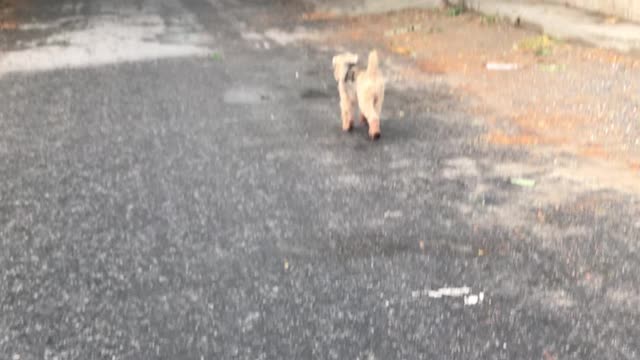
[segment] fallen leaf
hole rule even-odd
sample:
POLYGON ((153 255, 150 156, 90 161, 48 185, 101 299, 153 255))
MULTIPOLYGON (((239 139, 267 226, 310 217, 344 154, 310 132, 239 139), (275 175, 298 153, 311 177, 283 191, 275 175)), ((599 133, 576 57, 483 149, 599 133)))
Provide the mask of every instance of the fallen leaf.
POLYGON ((541 36, 537 36, 526 38, 517 43, 514 47, 518 50, 526 51, 531 52, 538 56, 543 56, 550 55, 554 46, 555 46, 556 42, 546 34, 541 36))
POLYGON ((490 62, 486 64, 486 69, 492 71, 509 71, 518 70, 519 68, 518 64, 510 63, 504 63, 490 62))
POLYGON ((567 68, 566 67, 565 65, 551 64, 540 64, 539 67, 542 71, 549 72, 554 72, 563 71, 567 68))
POLYGON ((17 28, 17 23, 12 21, 6 21, 4 22, 0 22, 0 30, 16 30, 17 28))
POLYGON ((399 46, 392 48, 392 51, 397 54, 404 55, 409 55, 412 53, 411 50, 405 47, 399 46))
POLYGON ((522 187, 526 187, 530 188, 535 186, 536 182, 536 181, 532 179, 522 178, 511 178, 511 184, 522 187))

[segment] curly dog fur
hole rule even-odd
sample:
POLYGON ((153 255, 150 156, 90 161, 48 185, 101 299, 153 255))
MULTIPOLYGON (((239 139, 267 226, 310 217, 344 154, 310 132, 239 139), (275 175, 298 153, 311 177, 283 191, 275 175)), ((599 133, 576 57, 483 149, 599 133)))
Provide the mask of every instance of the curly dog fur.
POLYGON ((360 112, 360 121, 364 124, 368 124, 369 128, 368 132, 371 139, 375 140, 379 138, 381 133, 380 128, 380 120, 382 105, 384 100, 385 82, 382 74, 379 68, 379 61, 377 51, 374 50, 369 53, 368 64, 366 70, 362 70, 357 67, 358 59, 358 55, 351 53, 343 53, 333 57, 333 67, 335 80, 338 82, 338 89, 340 97, 340 104, 342 123, 342 127, 344 131, 350 131, 353 127, 353 105, 357 102, 360 112))

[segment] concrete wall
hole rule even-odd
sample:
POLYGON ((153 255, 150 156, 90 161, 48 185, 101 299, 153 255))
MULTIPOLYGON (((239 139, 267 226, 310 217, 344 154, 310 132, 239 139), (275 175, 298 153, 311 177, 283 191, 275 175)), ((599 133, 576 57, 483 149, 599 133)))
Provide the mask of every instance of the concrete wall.
POLYGON ((576 7, 607 14, 613 15, 640 22, 640 0, 547 0, 550 2, 561 4, 565 4, 576 7))

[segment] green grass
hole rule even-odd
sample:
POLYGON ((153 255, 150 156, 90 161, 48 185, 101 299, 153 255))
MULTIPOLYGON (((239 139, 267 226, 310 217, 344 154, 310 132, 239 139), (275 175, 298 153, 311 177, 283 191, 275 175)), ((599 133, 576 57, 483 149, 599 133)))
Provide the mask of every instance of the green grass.
POLYGON ((553 39, 547 35, 541 35, 527 38, 522 40, 516 44, 516 48, 523 51, 532 53, 537 56, 547 56, 552 55, 554 47, 556 46, 557 42, 553 39))
POLYGON ((481 20, 481 24, 488 25, 493 25, 497 23, 498 21, 498 17, 495 15, 482 15, 481 20))
POLYGON ((459 16, 466 12, 466 8, 462 5, 457 5, 455 6, 449 7, 447 10, 447 15, 453 17, 459 16))

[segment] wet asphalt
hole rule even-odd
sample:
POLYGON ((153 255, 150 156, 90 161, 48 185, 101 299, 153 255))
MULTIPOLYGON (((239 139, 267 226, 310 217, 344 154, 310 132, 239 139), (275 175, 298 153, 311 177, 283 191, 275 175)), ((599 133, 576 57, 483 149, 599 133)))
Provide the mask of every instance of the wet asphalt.
MULTIPOLYGON (((640 313, 637 199, 610 191, 582 194, 567 204, 540 209, 531 206, 528 218, 512 227, 478 220, 487 209, 516 201, 526 191, 487 171, 491 163, 548 161, 517 150, 488 148, 477 140, 483 128, 444 83, 409 91, 391 84, 387 93, 381 141, 371 143, 360 126, 350 134, 341 133, 330 63, 332 53, 310 45, 260 46, 242 39, 241 32, 261 31, 258 19, 270 18, 269 25, 288 29, 304 6, 292 1, 224 1, 184 0, 178 9, 195 17, 204 32, 211 36, 211 56, 168 59, 39 72, 4 74, 0 80, 0 359, 634 359, 640 357, 640 313), (471 297, 436 297, 428 290, 468 287, 469 295, 483 296, 475 305, 471 297), (541 209, 546 214, 547 229, 540 231, 534 220, 541 209), (596 201, 597 209, 577 205, 596 201)), ((63 5, 35 1, 28 10, 37 16, 59 17, 63 5)), ((103 11, 87 0, 81 16, 92 17, 103 11)), ((165 18, 181 15, 159 3, 165 18)), ((131 5, 111 0, 112 8, 131 5)))

